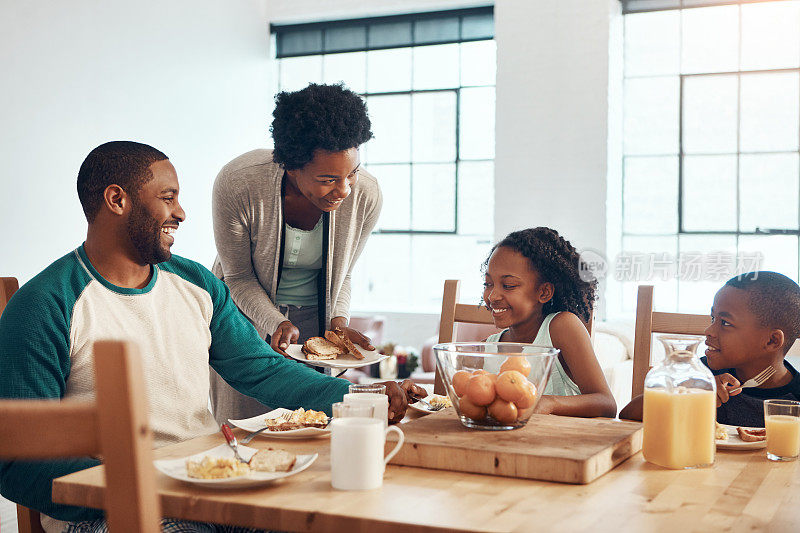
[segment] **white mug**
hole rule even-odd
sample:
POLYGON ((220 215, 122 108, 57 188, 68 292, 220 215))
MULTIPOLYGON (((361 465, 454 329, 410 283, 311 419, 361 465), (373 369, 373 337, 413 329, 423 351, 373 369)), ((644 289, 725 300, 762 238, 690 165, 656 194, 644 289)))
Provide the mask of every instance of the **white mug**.
POLYGON ((373 418, 383 421, 384 427, 388 427, 388 410, 389 402, 387 394, 369 393, 348 393, 344 395, 343 400, 346 403, 361 403, 369 405, 373 407, 373 418))
POLYGON ((331 423, 331 481, 333 488, 341 490, 367 490, 381 487, 386 464, 400 449, 404 441, 404 433, 395 426, 384 428, 381 422, 373 418, 356 418, 335 418, 331 423), (384 457, 385 438, 391 430, 398 434, 398 443, 388 455, 384 457))

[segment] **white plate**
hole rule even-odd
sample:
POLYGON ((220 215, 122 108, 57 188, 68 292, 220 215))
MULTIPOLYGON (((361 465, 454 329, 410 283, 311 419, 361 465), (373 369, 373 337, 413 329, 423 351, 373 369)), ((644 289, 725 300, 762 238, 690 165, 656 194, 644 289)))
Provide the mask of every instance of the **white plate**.
POLYGON ((374 364, 388 358, 388 355, 381 354, 376 350, 371 351, 365 350, 358 346, 355 347, 365 356, 364 359, 357 359, 352 356, 343 356, 337 359, 321 360, 308 360, 302 350, 302 345, 298 344, 292 344, 284 351, 292 358, 303 362, 313 366, 333 368, 358 368, 374 364))
POLYGON ((766 446, 766 440, 761 441, 749 442, 742 441, 738 435, 737 426, 721 424, 721 426, 728 432, 728 439, 725 440, 717 439, 716 444, 718 449, 731 450, 751 450, 765 448, 766 446))
MULTIPOLYGON (((228 458, 234 458, 233 452, 228 445, 224 444, 215 448, 190 456, 178 459, 154 460, 155 468, 165 475, 177 480, 202 486, 217 488, 240 488, 267 484, 291 476, 308 468, 317 458, 319 454, 307 455, 298 455, 295 464, 289 472, 264 472, 252 471, 245 475, 235 477, 219 479, 201 479, 189 477, 186 468, 187 459, 198 460, 205 456, 228 458)), ((239 445, 239 453, 247 461, 256 453, 257 449, 239 445)))
MULTIPOLYGON (((438 412, 443 410, 446 408, 435 410, 429 409, 426 405, 419 402, 409 403, 408 406, 410 408, 421 413, 428 414, 438 412)), ((431 398, 436 397, 441 397, 443 396, 434 394, 426 397, 425 400, 430 401, 431 398)))
MULTIPOLYGON (((285 413, 292 413, 291 409, 279 408, 267 413, 246 419, 236 420, 229 419, 229 422, 235 426, 248 432, 252 432, 257 431, 265 427, 267 418, 276 418, 285 413)), ((280 438, 310 438, 326 436, 330 434, 330 429, 324 428, 307 427, 292 430, 282 431, 276 431, 266 430, 258 435, 261 436, 280 438)))

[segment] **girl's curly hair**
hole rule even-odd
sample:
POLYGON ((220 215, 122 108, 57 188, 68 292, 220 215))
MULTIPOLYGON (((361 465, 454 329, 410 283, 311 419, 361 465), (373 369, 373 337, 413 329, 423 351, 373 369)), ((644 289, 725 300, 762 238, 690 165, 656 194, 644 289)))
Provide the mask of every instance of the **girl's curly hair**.
POLYGON ((281 165, 287 170, 295 170, 303 167, 312 160, 314 151, 318 149, 334 152, 338 152, 359 146, 372 138, 371 124, 364 99, 341 84, 326 85, 310 83, 305 89, 294 92, 281 92, 276 95, 271 128, 274 143, 273 160, 281 165))
MULTIPOLYGON (((581 318, 585 322, 589 321, 596 298, 597 282, 594 278, 587 282, 581 277, 581 273, 589 273, 589 268, 581 259, 575 248, 555 230, 545 227, 538 227, 512 232, 493 247, 488 257, 499 247, 506 247, 514 250, 528 258, 532 269, 537 272, 543 281, 553 283, 554 293, 552 299, 543 305, 543 315, 563 311, 569 311, 581 318)), ((488 266, 489 257, 484 263, 484 271, 488 266)))

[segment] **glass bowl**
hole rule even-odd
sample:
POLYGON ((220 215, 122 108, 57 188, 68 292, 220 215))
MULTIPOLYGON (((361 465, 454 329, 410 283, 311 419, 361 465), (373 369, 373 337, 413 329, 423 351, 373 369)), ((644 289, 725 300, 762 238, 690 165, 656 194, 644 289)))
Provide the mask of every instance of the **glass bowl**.
POLYGON ((528 422, 545 388, 559 350, 554 348, 521 343, 498 342, 494 343, 444 343, 433 346, 437 367, 450 398, 463 425, 467 427, 490 430, 508 430, 522 427, 528 422))

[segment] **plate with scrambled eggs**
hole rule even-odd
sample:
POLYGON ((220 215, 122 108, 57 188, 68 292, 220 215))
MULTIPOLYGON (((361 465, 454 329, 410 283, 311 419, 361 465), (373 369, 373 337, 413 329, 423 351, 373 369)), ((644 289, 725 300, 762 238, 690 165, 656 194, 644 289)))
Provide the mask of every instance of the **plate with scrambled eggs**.
POLYGON ((413 409, 421 413, 430 414, 452 406, 451 400, 446 396, 435 394, 423 398, 432 406, 432 409, 421 402, 408 403, 409 408, 413 409))
POLYGON ((156 469, 170 478, 197 485, 216 488, 240 488, 267 484, 296 474, 308 468, 317 458, 319 454, 303 455, 295 455, 283 450, 261 450, 239 445, 239 451, 242 457, 251 464, 242 463, 234 458, 233 451, 226 443, 215 448, 185 458, 159 460, 153 461, 156 469), (257 453, 261 454, 258 461, 251 460, 257 453), (268 454, 265 458, 262 454, 268 454))
POLYGON ((320 411, 308 410, 301 408, 293 411, 285 408, 279 408, 267 413, 246 419, 236 420, 229 419, 229 422, 235 426, 248 432, 254 432, 269 426, 269 428, 258 435, 274 438, 310 438, 327 436, 331 433, 327 425, 329 420, 326 414, 320 411), (288 420, 283 419, 281 415, 288 415, 288 420))

